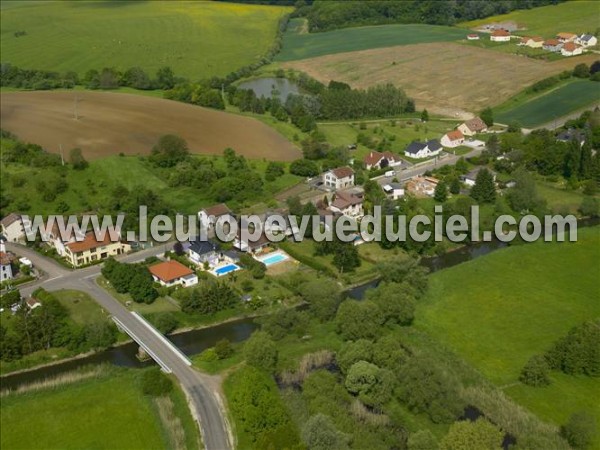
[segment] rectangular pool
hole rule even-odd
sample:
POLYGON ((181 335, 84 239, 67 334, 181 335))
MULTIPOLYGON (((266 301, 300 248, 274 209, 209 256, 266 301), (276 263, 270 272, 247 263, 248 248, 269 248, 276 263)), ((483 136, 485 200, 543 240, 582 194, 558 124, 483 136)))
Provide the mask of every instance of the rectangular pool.
POLYGON ((227 264, 229 265, 223 266, 213 270, 213 273, 217 276, 222 276, 226 274, 240 269, 239 265, 233 264, 227 264))
POLYGON ((288 259, 288 256, 282 253, 275 253, 267 256, 259 260, 267 266, 268 266, 281 262, 288 259))

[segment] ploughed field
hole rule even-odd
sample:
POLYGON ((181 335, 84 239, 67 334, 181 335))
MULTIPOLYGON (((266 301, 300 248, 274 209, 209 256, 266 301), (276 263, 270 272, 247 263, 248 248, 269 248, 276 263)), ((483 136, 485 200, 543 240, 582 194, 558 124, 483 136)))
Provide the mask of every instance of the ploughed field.
POLYGON ((254 119, 173 101, 137 95, 82 91, 57 91, 53 92, 7 92, 1 94, 1 127, 15 134, 22 140, 38 144, 52 152, 59 152, 61 144, 66 156, 71 148, 80 147, 87 159, 94 159, 115 154, 148 154, 161 135, 176 134, 186 139, 191 153, 210 154, 221 154, 225 148, 230 147, 249 158, 266 158, 270 160, 287 161, 301 157, 301 151, 273 129, 254 119))
POLYGON ((325 83, 332 79, 349 83, 353 87, 366 88, 375 84, 390 83, 403 88, 416 102, 417 109, 427 108, 431 112, 453 116, 463 115, 467 111, 475 113, 488 106, 501 103, 536 81, 572 68, 581 62, 592 63, 598 55, 589 55, 552 62, 541 61, 509 54, 496 53, 492 55, 488 50, 449 42, 416 44, 342 53, 282 63, 284 67, 300 70, 325 83))

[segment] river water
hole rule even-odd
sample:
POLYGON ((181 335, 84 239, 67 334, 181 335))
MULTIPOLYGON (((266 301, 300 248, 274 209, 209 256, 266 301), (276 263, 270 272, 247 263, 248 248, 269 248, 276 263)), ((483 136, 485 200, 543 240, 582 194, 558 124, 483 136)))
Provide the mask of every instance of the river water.
MULTIPOLYGON (((152 361, 140 362, 136 357, 138 346, 132 342, 81 358, 63 362, 29 371, 1 377, 0 382, 3 389, 10 389, 25 383, 29 383, 58 375, 90 364, 111 363, 119 366, 132 367, 144 367, 153 363, 152 361)), ((170 340, 188 356, 193 356, 213 346, 221 339, 227 339, 234 344, 245 341, 259 325, 251 318, 243 318, 210 327, 180 333, 169 336, 170 340)), ((488 254, 496 250, 507 247, 507 244, 499 241, 474 243, 439 256, 421 259, 421 264, 433 272, 460 264, 488 254)), ((379 279, 374 281, 358 286, 347 291, 347 297, 359 300, 364 297, 366 290, 377 286, 379 279)), ((578 227, 592 226, 600 224, 598 219, 579 221, 578 227)))

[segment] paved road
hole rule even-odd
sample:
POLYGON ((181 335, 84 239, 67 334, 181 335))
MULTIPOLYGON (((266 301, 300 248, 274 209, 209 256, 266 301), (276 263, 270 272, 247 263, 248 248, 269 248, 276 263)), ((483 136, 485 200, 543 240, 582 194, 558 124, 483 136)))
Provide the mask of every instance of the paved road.
MULTIPOLYGON (((205 448, 209 450, 226 450, 231 448, 229 429, 225 418, 223 402, 214 378, 200 373, 189 366, 167 345, 131 314, 129 310, 107 292, 96 284, 95 280, 100 273, 101 266, 99 265, 77 270, 70 270, 26 247, 17 244, 7 243, 7 249, 19 255, 28 257, 34 265, 46 272, 44 279, 27 285, 20 290, 23 296, 29 295, 37 288, 41 286, 50 291, 62 289, 73 289, 86 292, 109 314, 117 318, 163 362, 170 368, 181 384, 192 406, 192 411, 199 423, 205 448)), ((141 260, 164 252, 164 248, 161 246, 148 249, 118 258, 124 262, 132 262, 141 260)))

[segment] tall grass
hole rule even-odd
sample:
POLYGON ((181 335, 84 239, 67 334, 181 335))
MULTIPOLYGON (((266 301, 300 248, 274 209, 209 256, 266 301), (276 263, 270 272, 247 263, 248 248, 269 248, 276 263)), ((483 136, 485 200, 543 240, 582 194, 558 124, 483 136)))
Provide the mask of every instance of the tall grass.
POLYGON ((171 398, 167 396, 154 398, 154 403, 158 411, 163 428, 167 434, 170 443, 170 447, 176 450, 186 450, 186 439, 185 432, 181 420, 177 415, 175 411, 175 406, 171 398))
POLYGON ((284 385, 300 385, 313 370, 324 367, 334 362, 335 356, 333 352, 328 350, 321 350, 316 352, 305 354, 300 361, 297 370, 291 371, 286 370, 281 373, 280 380, 284 385))

